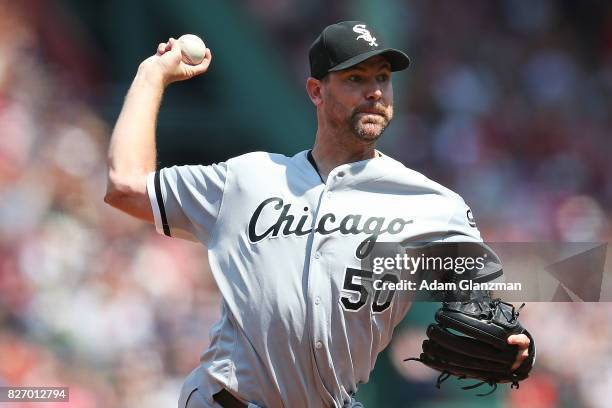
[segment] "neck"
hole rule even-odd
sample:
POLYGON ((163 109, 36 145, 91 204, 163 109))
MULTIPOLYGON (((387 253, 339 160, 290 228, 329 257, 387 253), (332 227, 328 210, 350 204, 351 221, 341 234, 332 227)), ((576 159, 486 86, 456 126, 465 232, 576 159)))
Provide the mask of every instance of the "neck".
POLYGON ((332 139, 327 137, 321 131, 317 131, 316 139, 312 151, 313 157, 318 167, 319 172, 322 178, 326 180, 329 173, 336 167, 340 165, 359 161, 369 159, 376 157, 375 142, 367 142, 359 140, 353 135, 349 136, 351 140, 346 140, 346 138, 336 138, 332 139))

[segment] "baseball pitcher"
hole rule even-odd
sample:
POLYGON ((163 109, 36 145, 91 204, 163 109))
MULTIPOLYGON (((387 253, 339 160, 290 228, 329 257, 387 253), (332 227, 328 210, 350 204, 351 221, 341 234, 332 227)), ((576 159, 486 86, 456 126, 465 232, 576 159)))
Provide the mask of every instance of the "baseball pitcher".
MULTIPOLYGON (((317 114, 317 129, 313 149, 290 156, 256 151, 215 164, 156 169, 155 124, 163 92, 169 84, 206 73, 213 58, 209 49, 200 65, 190 66, 181 61, 180 43, 173 39, 159 45, 156 53, 141 63, 114 129, 110 143, 107 203, 125 212, 152 223, 160 234, 201 242, 207 247, 211 269, 222 295, 222 317, 211 332, 211 342, 194 371, 187 377, 180 395, 179 407, 360 407, 354 396, 359 385, 367 382, 378 354, 389 344, 394 328, 411 308, 409 295, 401 291, 388 292, 385 297, 371 288, 372 272, 362 266, 377 242, 407 242, 430 236, 438 240, 461 239, 477 243, 482 241, 466 204, 458 195, 375 149, 377 140, 393 118, 392 72, 407 69, 410 59, 401 51, 386 47, 382 38, 366 22, 347 21, 327 26, 309 48, 310 74, 305 88, 317 114)), ((514 319, 511 324, 499 323, 503 351, 482 346, 478 336, 445 338, 426 350, 419 360, 448 375, 477 378, 487 383, 516 382, 526 377, 536 355, 532 340, 514 319), (474 356, 453 361, 453 342, 471 341, 474 356), (485 364, 488 357, 499 360, 497 366, 485 364)), ((448 303, 445 316, 456 310, 478 321, 471 309, 448 303)), ((480 299, 494 314, 501 304, 480 299)), ((450 334, 445 325, 436 329, 450 334)))

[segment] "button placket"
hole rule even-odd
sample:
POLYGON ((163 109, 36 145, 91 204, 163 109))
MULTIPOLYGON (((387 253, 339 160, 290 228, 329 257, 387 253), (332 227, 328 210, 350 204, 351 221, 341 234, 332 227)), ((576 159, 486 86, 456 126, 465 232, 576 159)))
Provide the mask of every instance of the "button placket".
MULTIPOLYGON (((327 307, 328 303, 323 294, 329 285, 329 276, 326 271, 328 259, 323 256, 323 249, 325 237, 315 232, 312 244, 311 255, 311 269, 309 270, 308 305, 310 317, 309 320, 311 345, 316 366, 324 367, 328 366, 326 348, 328 332, 329 318, 328 314, 332 312, 327 307)), ((333 190, 335 185, 341 180, 337 178, 337 173, 329 177, 323 191, 316 213, 314 224, 316 229, 319 224, 322 215, 333 212, 330 200, 336 194, 333 190)))

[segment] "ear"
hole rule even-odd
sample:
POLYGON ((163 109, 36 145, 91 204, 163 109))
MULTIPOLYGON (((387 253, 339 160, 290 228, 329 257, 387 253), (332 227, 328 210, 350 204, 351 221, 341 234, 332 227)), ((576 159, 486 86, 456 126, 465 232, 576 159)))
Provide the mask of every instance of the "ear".
POLYGON ((309 77, 306 82, 306 90, 311 100, 315 106, 319 106, 322 102, 323 98, 322 97, 322 81, 319 80, 312 77, 309 77))

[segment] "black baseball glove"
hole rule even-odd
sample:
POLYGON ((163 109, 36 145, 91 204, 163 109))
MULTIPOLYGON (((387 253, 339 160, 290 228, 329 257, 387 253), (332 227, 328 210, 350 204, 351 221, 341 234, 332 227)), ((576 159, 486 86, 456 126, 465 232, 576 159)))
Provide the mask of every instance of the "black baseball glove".
POLYGON ((527 378, 535 360, 536 350, 533 338, 518 322, 519 312, 523 305, 517 310, 510 304, 486 297, 463 302, 444 302, 442 307, 437 311, 435 318, 438 324, 431 324, 427 330, 428 339, 423 342, 422 347, 423 351, 419 358, 405 359, 418 361, 440 372, 436 385, 439 389, 441 383, 451 376, 456 376, 462 379, 473 379, 481 381, 462 389, 472 389, 488 383, 492 388, 491 392, 479 396, 488 395, 497 389, 497 383, 511 383, 511 388, 519 388, 519 382, 527 378), (507 337, 516 334, 525 334, 530 340, 529 355, 515 371, 510 370, 517 357, 518 347, 507 343, 507 337))

